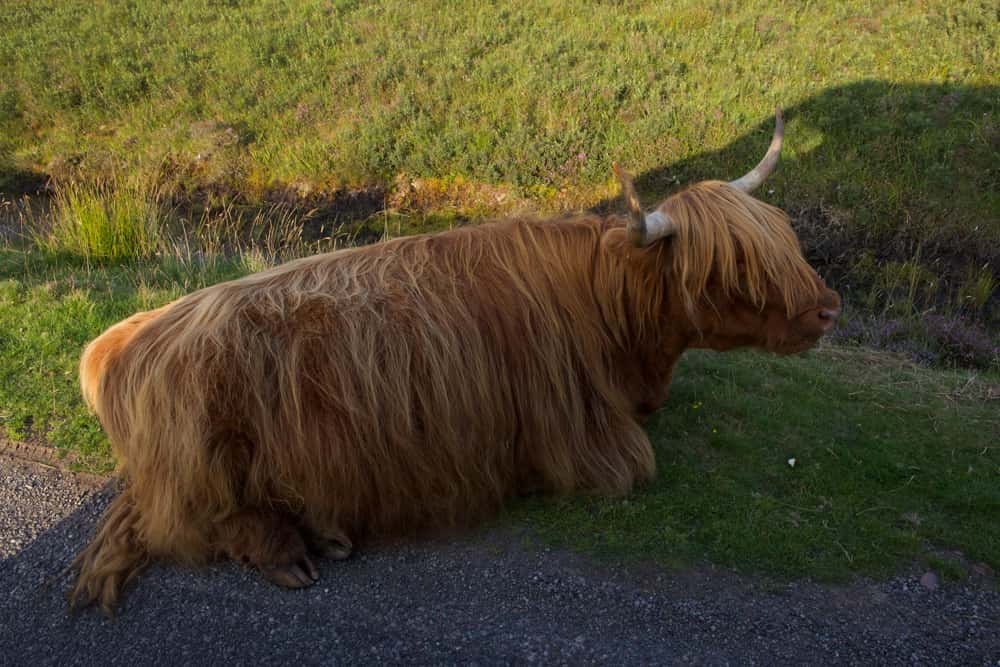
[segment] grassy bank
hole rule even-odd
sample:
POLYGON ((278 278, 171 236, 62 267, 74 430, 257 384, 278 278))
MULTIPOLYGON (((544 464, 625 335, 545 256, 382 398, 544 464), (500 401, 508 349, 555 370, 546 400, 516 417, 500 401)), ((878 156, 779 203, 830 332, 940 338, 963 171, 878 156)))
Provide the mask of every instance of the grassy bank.
MULTIPOLYGON (((231 3, 188 0, 167 6, 148 0, 129 3, 11 2, 0 19, 3 34, 0 121, 9 132, 5 152, 10 172, 57 171, 74 166, 91 175, 120 162, 153 172, 168 165, 181 186, 232 185, 241 191, 281 184, 303 189, 365 185, 376 179, 389 184, 399 174, 429 177, 459 174, 477 181, 551 189, 569 182, 600 190, 613 158, 641 173, 733 143, 770 114, 777 102, 789 108, 810 105, 790 126, 790 157, 810 156, 810 168, 795 171, 796 192, 831 191, 869 139, 884 149, 876 175, 893 180, 911 148, 894 145, 895 132, 901 128, 942 171, 946 147, 964 152, 963 161, 989 158, 980 145, 996 137, 996 74, 989 67, 996 54, 995 8, 984 2, 819 3, 774 2, 632 2, 595 5, 582 12, 573 2, 479 3, 278 1, 231 3), (846 88, 863 81, 880 81, 872 95, 846 88), (867 136, 874 125, 882 136, 867 136)), ((758 152, 747 145, 732 164, 706 162, 697 166, 723 176, 758 152)))

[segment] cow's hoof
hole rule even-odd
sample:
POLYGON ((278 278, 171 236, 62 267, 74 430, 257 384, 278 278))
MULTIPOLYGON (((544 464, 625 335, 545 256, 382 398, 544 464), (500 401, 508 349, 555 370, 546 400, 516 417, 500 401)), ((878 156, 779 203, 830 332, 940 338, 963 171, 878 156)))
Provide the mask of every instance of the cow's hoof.
POLYGON ((340 561, 349 558, 353 552, 353 543, 342 531, 335 530, 322 533, 308 531, 304 533, 311 552, 323 558, 340 561))
POLYGON ((349 558, 353 551, 353 546, 350 541, 339 539, 325 539, 320 541, 316 546, 318 553, 324 558, 335 560, 345 560, 349 558))
POLYGON ((270 581, 280 586, 288 588, 305 588, 315 583, 319 577, 318 571, 308 556, 303 555, 299 562, 280 565, 268 566, 261 566, 260 571, 270 581))

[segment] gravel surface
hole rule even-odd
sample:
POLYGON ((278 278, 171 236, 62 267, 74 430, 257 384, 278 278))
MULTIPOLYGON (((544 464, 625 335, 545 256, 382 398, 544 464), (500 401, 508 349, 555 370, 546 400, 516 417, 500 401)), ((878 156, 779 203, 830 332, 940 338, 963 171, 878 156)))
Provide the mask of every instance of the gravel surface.
POLYGON ((93 492, 94 486, 73 475, 68 475, 54 468, 24 462, 8 455, 0 454, 0 507, 4 508, 0 514, 0 559, 4 559, 1 571, 6 571, 6 559, 13 557, 44 531, 77 508, 86 497, 93 492))
POLYGON ((305 591, 282 591, 250 572, 227 562, 197 571, 158 565, 146 572, 132 589, 114 622, 91 609, 71 618, 64 608, 69 579, 60 573, 88 537, 113 490, 94 491, 73 476, 0 457, 0 660, 0 664, 365 664, 369 663, 556 664, 925 664, 1000 665, 1000 591, 988 575, 928 590, 918 571, 887 581, 828 586, 809 583, 778 584, 712 569, 677 574, 650 567, 608 568, 577 554, 540 547, 518 530, 504 529, 455 539, 413 543, 368 550, 345 562, 322 561, 320 583, 305 591))

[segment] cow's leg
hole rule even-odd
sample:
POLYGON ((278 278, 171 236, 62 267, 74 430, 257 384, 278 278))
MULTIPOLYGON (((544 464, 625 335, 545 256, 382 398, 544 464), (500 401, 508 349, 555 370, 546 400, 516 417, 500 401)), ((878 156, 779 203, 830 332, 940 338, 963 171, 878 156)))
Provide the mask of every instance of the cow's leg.
POLYGON ((656 462, 654 450, 648 436, 642 426, 629 416, 623 418, 623 427, 629 435, 629 443, 623 451, 633 472, 633 483, 644 483, 650 480, 655 476, 656 468, 656 462))
POLYGON ((647 481, 655 475, 655 457, 650 441, 644 430, 631 415, 613 413, 605 416, 606 427, 596 434, 592 452, 593 456, 588 458, 587 465, 581 475, 583 488, 593 489, 605 495, 620 496, 631 492, 635 484, 647 481))
POLYGON ((235 560, 258 568, 265 577, 274 583, 288 588, 300 588, 312 585, 318 578, 318 572, 308 555, 305 542, 298 528, 292 520, 282 514, 250 508, 239 511, 229 516, 216 527, 215 545, 217 550, 235 560))
POLYGON ((609 407, 595 406, 588 417, 587 428, 563 436, 566 440, 553 444, 553 438, 548 438, 548 448, 534 443, 546 441, 544 437, 532 442, 530 433, 526 444, 520 448, 525 457, 519 464, 518 491, 524 493, 543 489, 559 493, 580 492, 595 492, 610 496, 621 496, 631 492, 635 484, 651 479, 655 471, 655 456, 647 435, 631 414, 613 410, 609 407))

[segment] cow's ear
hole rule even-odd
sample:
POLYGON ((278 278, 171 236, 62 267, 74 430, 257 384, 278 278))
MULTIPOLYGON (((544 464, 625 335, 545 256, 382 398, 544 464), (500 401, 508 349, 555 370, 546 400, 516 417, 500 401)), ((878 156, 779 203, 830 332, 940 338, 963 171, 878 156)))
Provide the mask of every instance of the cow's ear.
POLYGON ((630 240, 627 229, 623 227, 618 227, 607 230, 603 233, 600 241, 602 253, 620 258, 625 261, 632 260, 638 260, 658 256, 663 250, 664 244, 670 243, 672 239, 662 239, 648 246, 638 247, 630 240))
POLYGON ((617 227, 608 230, 603 233, 601 239, 601 251, 608 254, 618 256, 625 258, 632 256, 638 256, 646 252, 646 248, 638 247, 630 240, 627 229, 623 227, 617 227))
POLYGON ((622 245, 628 243, 627 232, 625 228, 620 227, 617 227, 606 230, 601 237, 601 251, 620 252, 622 245))

